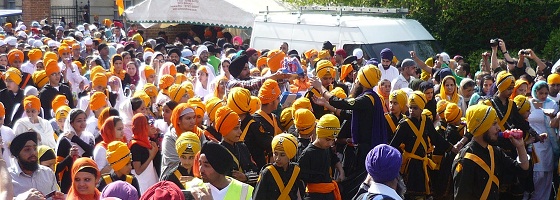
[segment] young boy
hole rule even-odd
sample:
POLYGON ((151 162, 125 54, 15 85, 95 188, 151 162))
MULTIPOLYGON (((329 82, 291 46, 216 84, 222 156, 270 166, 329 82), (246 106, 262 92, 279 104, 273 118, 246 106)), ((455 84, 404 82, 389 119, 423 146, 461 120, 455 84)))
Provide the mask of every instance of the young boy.
POLYGON ((334 143, 334 141, 340 130, 340 123, 337 117, 331 114, 325 114, 320 119, 316 127, 316 139, 303 152, 299 160, 301 171, 300 175, 302 180, 306 183, 307 189, 306 197, 313 199, 323 199, 328 200, 341 199, 341 195, 337 183, 332 179, 331 174, 333 165, 339 172, 338 180, 342 180, 345 179, 345 174, 342 165, 339 161, 338 157, 334 154, 330 148, 334 143))
POLYGON ((180 181, 190 181, 194 177, 193 170, 193 166, 196 154, 200 151, 201 145, 199 137, 194 133, 189 131, 182 134, 177 140, 175 144, 177 152, 179 156, 180 164, 176 167, 170 167, 168 171, 163 172, 161 180, 165 180, 170 181, 176 184, 182 190, 186 189, 184 184, 180 181))
POLYGON ((139 193, 140 191, 138 180, 134 176, 130 174, 132 168, 131 161, 131 156, 130 151, 127 145, 120 141, 114 141, 110 143, 109 142, 106 157, 113 170, 110 174, 103 174, 97 187, 99 190, 103 190, 104 187, 110 183, 119 180, 127 182, 134 186, 139 193))
POLYGON ((286 133, 282 133, 274 137, 272 141, 273 155, 274 163, 265 166, 261 172, 256 188, 254 196, 254 199, 298 199, 298 197, 303 197, 305 189, 304 184, 299 177, 300 167, 295 163, 289 162, 296 156, 297 146, 297 140, 295 136, 286 133))
POLYGON ((389 137, 391 140, 394 136, 397 126, 401 120, 406 116, 403 115, 407 112, 406 103, 408 99, 407 95, 404 91, 399 89, 392 92, 391 93, 389 97, 389 108, 390 112, 384 114, 388 124, 388 129, 389 137))

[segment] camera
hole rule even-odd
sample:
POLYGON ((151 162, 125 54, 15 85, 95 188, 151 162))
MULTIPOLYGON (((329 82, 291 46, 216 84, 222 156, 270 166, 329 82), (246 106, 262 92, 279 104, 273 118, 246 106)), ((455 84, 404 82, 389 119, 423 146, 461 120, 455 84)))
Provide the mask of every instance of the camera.
POLYGON ((498 46, 499 42, 499 38, 494 38, 496 39, 492 39, 491 38, 490 43, 492 47, 498 46))
POLYGON ((531 53, 527 50, 523 49, 522 51, 521 49, 521 54, 524 55, 528 55, 531 53))

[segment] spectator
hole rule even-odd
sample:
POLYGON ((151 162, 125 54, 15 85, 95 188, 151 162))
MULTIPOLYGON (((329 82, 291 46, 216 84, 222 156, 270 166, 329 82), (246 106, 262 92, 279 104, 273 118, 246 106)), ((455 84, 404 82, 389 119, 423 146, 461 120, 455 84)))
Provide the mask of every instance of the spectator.
POLYGON ((399 200, 403 199, 403 194, 400 193, 403 191, 402 184, 399 184, 400 179, 399 172, 402 162, 401 153, 394 147, 384 144, 379 144, 367 153, 365 164, 366 164, 367 177, 360 187, 360 190, 353 199, 355 200, 372 199, 390 199, 399 200))

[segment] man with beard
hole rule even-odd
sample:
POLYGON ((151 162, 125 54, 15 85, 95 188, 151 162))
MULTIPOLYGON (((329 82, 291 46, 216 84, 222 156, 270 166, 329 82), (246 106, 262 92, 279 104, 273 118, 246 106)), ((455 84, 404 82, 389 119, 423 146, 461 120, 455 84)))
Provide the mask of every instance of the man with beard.
POLYGON ((36 132, 26 132, 16 136, 10 144, 10 150, 12 154, 17 160, 17 164, 13 165, 8 169, 12 179, 13 188, 14 194, 19 194, 18 197, 22 196, 25 199, 30 196, 43 197, 51 192, 56 191, 53 199, 64 199, 63 194, 59 192, 59 187, 58 187, 54 172, 49 168, 45 166, 39 165, 38 160, 37 142, 38 138, 36 132))
POLYGON ((490 106, 480 104, 469 107, 466 114, 467 126, 468 131, 473 134, 473 139, 460 151, 453 164, 454 196, 455 199, 499 199, 500 195, 499 190, 499 183, 501 178, 507 176, 511 176, 506 169, 510 169, 518 176, 528 173, 529 165, 528 157, 526 152, 523 138, 515 138, 511 137, 508 139, 515 147, 519 156, 517 161, 506 155, 501 149, 495 146, 498 142, 498 136, 500 131, 499 122, 496 111, 490 106))
POLYGON ((176 48, 172 48, 169 52, 168 57, 169 61, 176 65, 176 66, 180 64, 180 60, 181 52, 180 50, 176 48))
MULTIPOLYGON (((263 84, 267 79, 280 80, 289 78, 292 74, 285 74, 279 71, 271 75, 259 78, 254 78, 250 76, 249 63, 249 58, 247 54, 243 54, 233 60, 229 67, 230 73, 236 80, 229 80, 227 87, 228 92, 235 87, 241 87, 249 90, 252 96, 258 96, 258 92, 263 84)), ((202 57, 201 60, 202 63, 202 57)))
POLYGON ((204 183, 198 185, 191 188, 190 190, 193 196, 198 197, 197 199, 207 199, 210 195, 214 199, 252 199, 253 187, 249 185, 227 176, 225 174, 232 171, 234 163, 233 158, 226 148, 217 143, 207 142, 203 146, 200 152, 199 162, 200 164, 199 169, 201 177, 204 183))
POLYGON ((385 79, 390 80, 396 80, 399 75, 399 70, 395 67, 391 65, 393 58, 393 53, 389 48, 385 48, 380 52, 381 62, 380 64, 383 66, 379 67, 379 68, 381 72, 381 80, 385 79))

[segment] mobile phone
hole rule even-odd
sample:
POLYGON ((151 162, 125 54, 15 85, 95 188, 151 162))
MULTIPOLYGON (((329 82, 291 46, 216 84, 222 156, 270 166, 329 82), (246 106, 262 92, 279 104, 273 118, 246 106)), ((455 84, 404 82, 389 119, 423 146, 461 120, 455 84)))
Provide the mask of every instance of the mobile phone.
POLYGON ((46 195, 45 196, 46 199, 53 197, 56 193, 58 191, 54 190, 56 191, 53 191, 49 193, 46 195))

